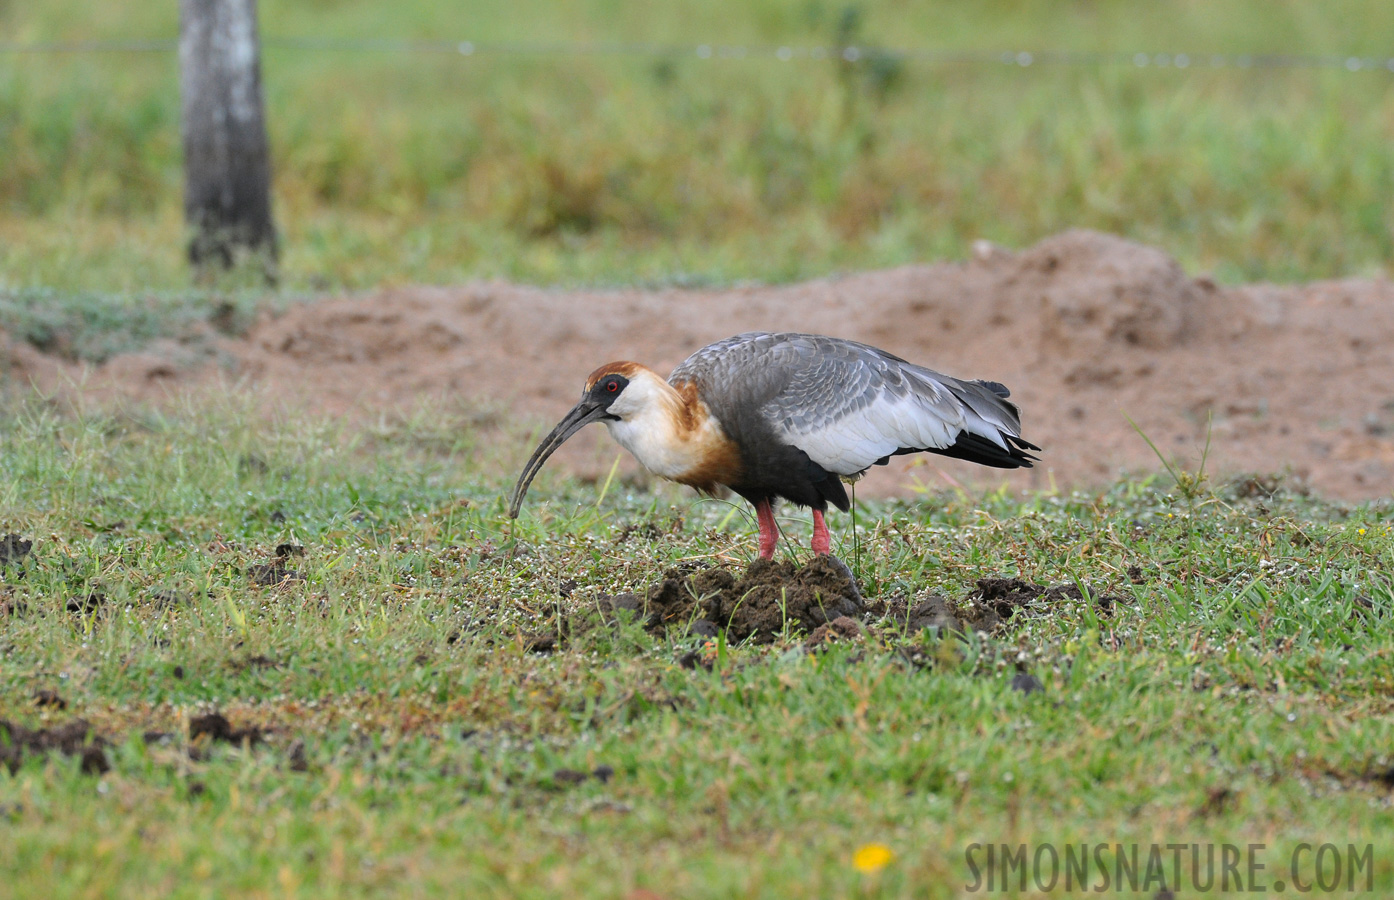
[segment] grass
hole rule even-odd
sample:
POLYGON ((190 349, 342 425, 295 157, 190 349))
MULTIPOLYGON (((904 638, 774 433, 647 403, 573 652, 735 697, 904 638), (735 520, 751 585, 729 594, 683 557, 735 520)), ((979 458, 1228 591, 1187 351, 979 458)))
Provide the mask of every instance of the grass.
MULTIPOLYGON (((987 575, 1075 583, 1122 596, 1111 617, 1082 599, 1017 617, 1002 635, 941 643, 884 626, 860 640, 805 654, 796 633, 763 647, 650 636, 635 624, 577 632, 553 654, 529 653, 529 636, 594 607, 602 593, 643 587, 679 561, 748 559, 754 526, 725 505, 616 483, 605 493, 544 474, 519 521, 506 520, 501 500, 521 436, 491 432, 464 408, 346 431, 341 424, 271 421, 244 407, 84 413, 19 398, 0 412, 0 525, 36 541, 30 556, 5 568, 0 655, 0 717, 34 728, 84 717, 111 743, 109 773, 83 774, 75 757, 32 755, 0 781, 0 895, 355 897, 449 892, 474 896, 620 896, 643 886, 666 896, 961 896, 973 882, 970 844, 1068 843, 1264 843, 1270 884, 1300 843, 1375 846, 1367 871, 1377 894, 1394 888, 1389 846, 1394 632, 1392 508, 1338 506, 1250 481, 1197 504, 1148 479, 1092 495, 927 495, 922 502, 864 505, 857 563, 869 596, 963 595, 987 575), (190 743, 189 719, 212 710, 267 732, 262 744, 190 743), (285 564, 304 579, 263 586, 254 577, 282 543, 305 548, 285 564), (858 848, 882 843, 894 857, 875 873, 854 865, 858 848), (713 672, 676 662, 688 650, 714 660, 713 672), (37 690, 56 691, 68 708, 34 705, 37 690), (1043 691, 1012 690, 1018 671, 1034 675, 1043 691)), ((845 517, 834 550, 851 558, 845 517)), ((793 543, 807 544, 803 517, 793 518, 793 543)))
MULTIPOLYGON (((1394 194, 1390 73, 1310 70, 955 65, 870 56, 852 66, 830 60, 698 59, 695 53, 636 57, 308 51, 270 48, 265 53, 265 79, 287 287, 296 292, 499 277, 549 284, 774 282, 930 259, 962 258, 979 237, 1019 247, 1068 227, 1094 227, 1156 244, 1226 281, 1388 274, 1394 225, 1385 198, 1394 194)), ((260 8, 265 35, 553 42, 618 41, 812 46, 851 42, 871 48, 1036 49, 1125 52, 1384 54, 1394 12, 1380 2, 1178 2, 1145 11, 1133 4, 983 3, 675 3, 641 13, 598 0, 574 4, 311 3, 264 0, 260 8)), ((0 60, 0 287, 135 293, 185 291, 176 66, 173 54, 7 54, 0 60)), ((0 31, 16 42, 169 37, 177 32, 174 4, 93 10, 69 0, 0 4, 0 31)))

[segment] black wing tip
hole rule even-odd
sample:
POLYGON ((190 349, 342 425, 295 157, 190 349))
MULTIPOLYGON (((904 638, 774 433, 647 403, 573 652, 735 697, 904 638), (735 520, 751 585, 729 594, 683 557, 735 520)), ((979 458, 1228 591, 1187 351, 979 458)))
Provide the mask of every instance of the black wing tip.
POLYGON ((1042 448, 1018 436, 1012 435, 1002 435, 1010 449, 1010 457, 1019 461, 1016 467, 1025 468, 1034 468, 1033 463, 1040 460, 1027 451, 1041 452, 1042 448))
POLYGON ((982 436, 963 431, 952 446, 927 451, 990 467, 1008 469, 1033 467, 1033 463, 1040 460, 1026 451, 1041 451, 1040 447, 1015 435, 1000 434, 1006 444, 1005 449, 997 443, 982 436))
MULTIPOLYGON (((1013 445, 1013 450, 1043 452, 1041 447, 1018 436, 1012 435, 1004 435, 1005 440, 1011 445, 1013 445)), ((1028 457, 1032 459, 1037 459, 1034 457, 1028 457)))

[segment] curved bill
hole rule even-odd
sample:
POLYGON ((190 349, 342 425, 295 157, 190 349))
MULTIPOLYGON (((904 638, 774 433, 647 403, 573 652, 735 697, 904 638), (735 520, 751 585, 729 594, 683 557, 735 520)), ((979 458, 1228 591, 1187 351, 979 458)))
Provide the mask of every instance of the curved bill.
POLYGON ((509 506, 509 518, 517 518, 524 497, 534 477, 548 458, 571 436, 587 424, 607 417, 607 410, 587 398, 578 403, 540 443, 525 466, 514 489, 509 506))

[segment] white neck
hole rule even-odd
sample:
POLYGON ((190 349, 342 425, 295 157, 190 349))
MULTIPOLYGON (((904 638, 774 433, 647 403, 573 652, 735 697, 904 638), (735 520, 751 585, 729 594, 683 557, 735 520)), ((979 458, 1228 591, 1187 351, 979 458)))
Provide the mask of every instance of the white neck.
POLYGON ((651 370, 639 370, 608 411, 620 420, 606 420, 605 424, 613 438, 633 455, 648 471, 671 480, 679 480, 700 467, 704 460, 707 448, 724 437, 719 425, 699 399, 695 401, 699 408, 690 410, 681 394, 651 370))

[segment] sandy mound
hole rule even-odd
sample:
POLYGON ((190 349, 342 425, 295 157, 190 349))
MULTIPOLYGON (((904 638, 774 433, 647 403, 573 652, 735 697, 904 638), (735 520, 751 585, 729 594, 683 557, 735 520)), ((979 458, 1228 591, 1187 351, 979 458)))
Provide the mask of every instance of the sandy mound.
MULTIPOLYGON (((1006 475, 935 457, 902 458, 859 488, 880 494, 905 489, 913 478, 932 484, 1007 481, 1024 488, 1107 482, 1122 470, 1155 471, 1159 463, 1126 420, 1129 416, 1167 453, 1194 465, 1213 420, 1212 466, 1227 473, 1291 469, 1327 495, 1352 499, 1390 496, 1394 478, 1394 286, 1387 281, 1335 281, 1288 287, 1257 285, 1228 289, 1188 276, 1165 253, 1107 235, 1077 231, 1059 235, 1017 254, 984 244, 968 263, 913 266, 786 286, 711 290, 553 291, 496 283, 447 288, 394 288, 363 298, 323 300, 258 324, 243 341, 210 336, 202 356, 161 346, 108 362, 87 377, 82 389, 95 397, 160 398, 174 392, 240 383, 279 403, 337 415, 411 409, 426 399, 479 400, 549 427, 572 404, 586 374, 603 361, 629 358, 666 371, 704 343, 750 329, 811 331, 862 340, 949 374, 1003 381, 1023 410, 1025 436, 1046 448, 1040 467, 1006 475)), ((52 391, 76 377, 71 368, 14 343, 0 346, 11 379, 30 379, 52 391)), ((598 428, 558 456, 561 463, 590 474, 608 467, 615 454, 598 428)), ((531 448, 519 445, 519 463, 531 448)))

